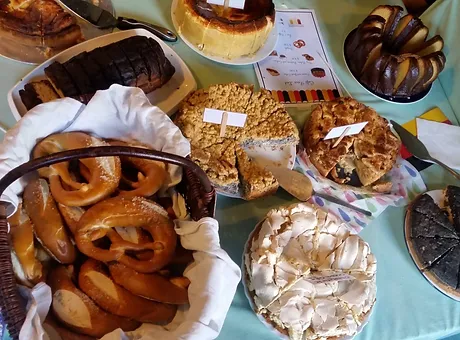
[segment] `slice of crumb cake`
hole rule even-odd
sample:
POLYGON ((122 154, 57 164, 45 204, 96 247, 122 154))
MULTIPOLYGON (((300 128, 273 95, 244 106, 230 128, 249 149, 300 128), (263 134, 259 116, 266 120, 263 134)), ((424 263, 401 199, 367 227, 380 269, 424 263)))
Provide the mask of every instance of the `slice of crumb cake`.
POLYGON ((278 182, 271 173, 258 165, 253 161, 249 157, 241 147, 237 146, 236 148, 237 166, 239 172, 239 176, 243 192, 243 197, 247 200, 251 200, 272 194, 276 192, 279 186, 278 182))

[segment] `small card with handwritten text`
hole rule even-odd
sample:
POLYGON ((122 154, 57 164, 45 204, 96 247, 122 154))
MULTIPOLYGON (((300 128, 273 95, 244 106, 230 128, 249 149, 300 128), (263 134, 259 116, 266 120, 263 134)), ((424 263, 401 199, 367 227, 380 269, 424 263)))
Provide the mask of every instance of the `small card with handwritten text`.
POLYGON ((306 9, 288 10, 283 9, 276 12, 277 27, 279 36, 277 44, 270 56, 255 65, 256 73, 261 87, 271 91, 273 98, 279 102, 294 106, 316 102, 333 100, 341 96, 339 84, 323 59, 330 64, 325 45, 321 35, 317 19, 314 11, 306 9))

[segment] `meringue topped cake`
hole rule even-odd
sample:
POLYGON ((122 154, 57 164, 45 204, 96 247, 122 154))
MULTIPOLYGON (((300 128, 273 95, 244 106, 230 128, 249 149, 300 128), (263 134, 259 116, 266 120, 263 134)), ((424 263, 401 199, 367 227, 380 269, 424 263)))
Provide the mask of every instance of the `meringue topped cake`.
POLYGON ((251 235, 244 255, 245 271, 244 279, 255 312, 261 316, 280 333, 292 340, 335 340, 354 337, 368 318, 376 300, 376 260, 368 244, 333 216, 308 204, 301 203, 271 210, 251 235))
POLYGON ((275 24, 275 9, 272 0, 256 0, 246 1, 244 9, 227 8, 223 6, 208 4, 206 0, 179 0, 175 13, 180 33, 190 42, 205 54, 231 59, 256 53, 265 43, 275 24))

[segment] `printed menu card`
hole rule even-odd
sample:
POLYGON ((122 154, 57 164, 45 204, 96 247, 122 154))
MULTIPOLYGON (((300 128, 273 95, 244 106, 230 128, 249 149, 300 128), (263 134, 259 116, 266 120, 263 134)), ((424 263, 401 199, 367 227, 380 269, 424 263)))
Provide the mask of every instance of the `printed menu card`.
POLYGON ((329 68, 330 64, 325 45, 320 32, 318 22, 314 10, 277 10, 276 17, 276 25, 279 36, 277 44, 270 56, 255 65, 256 73, 261 87, 271 91, 273 98, 283 104, 295 106, 322 101, 329 101, 341 96, 339 83, 329 68))

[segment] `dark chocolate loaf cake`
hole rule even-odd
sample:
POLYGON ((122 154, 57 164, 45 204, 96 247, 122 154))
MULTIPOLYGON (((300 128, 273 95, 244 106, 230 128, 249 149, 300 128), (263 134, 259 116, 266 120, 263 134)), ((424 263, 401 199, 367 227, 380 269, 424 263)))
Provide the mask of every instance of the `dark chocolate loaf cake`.
MULTIPOLYGON (((63 63, 55 62, 45 69, 45 74, 58 97, 71 97, 86 103, 98 90, 104 90, 115 84, 141 88, 146 94, 151 92, 167 83, 175 73, 175 69, 164 53, 159 43, 153 39, 141 36, 134 36, 106 46, 97 48, 89 52, 84 52, 63 63)), ((26 85, 25 89, 20 91, 21 99, 28 110, 43 102, 56 99, 52 96, 37 96, 33 90, 33 86, 26 85)))

